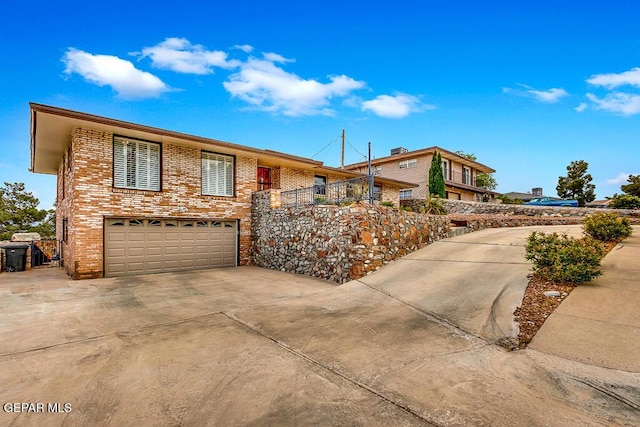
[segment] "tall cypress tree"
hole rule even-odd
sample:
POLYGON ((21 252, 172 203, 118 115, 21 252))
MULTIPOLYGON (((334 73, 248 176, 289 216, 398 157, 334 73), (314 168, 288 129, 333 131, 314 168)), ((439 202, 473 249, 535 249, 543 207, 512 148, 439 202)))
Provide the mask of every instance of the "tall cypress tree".
POLYGON ((438 196, 441 198, 445 198, 446 195, 444 178, 442 166, 442 159, 440 153, 434 152, 429 172, 429 191, 430 195, 434 196, 438 196))

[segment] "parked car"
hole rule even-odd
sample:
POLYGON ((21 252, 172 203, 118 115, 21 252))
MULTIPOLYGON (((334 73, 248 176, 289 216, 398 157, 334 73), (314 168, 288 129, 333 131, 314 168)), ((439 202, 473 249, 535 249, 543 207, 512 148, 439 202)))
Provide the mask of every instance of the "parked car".
POLYGON ((578 207, 578 200, 573 200, 563 199, 555 200, 548 197, 542 197, 533 199, 528 202, 524 203, 524 205, 539 206, 561 206, 578 207))

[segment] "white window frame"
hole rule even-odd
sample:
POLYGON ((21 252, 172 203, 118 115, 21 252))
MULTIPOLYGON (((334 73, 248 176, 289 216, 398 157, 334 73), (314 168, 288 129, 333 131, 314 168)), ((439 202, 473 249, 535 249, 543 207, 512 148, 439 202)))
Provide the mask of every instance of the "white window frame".
POLYGON ((381 175, 382 169, 381 165, 377 165, 373 167, 373 174, 374 176, 378 176, 381 175))
POLYGON ((203 195, 207 195, 227 197, 233 197, 235 188, 235 157, 211 152, 201 151, 201 169, 202 173, 201 180, 201 190, 203 195))
POLYGON ((471 169, 464 166, 463 165, 463 169, 462 178, 463 184, 470 185, 471 181, 471 169))
POLYGON ((444 178, 445 180, 449 180, 450 178, 449 169, 450 171, 449 165, 449 161, 443 159, 442 164, 444 178))
POLYGON ((114 188, 118 188, 133 189, 151 191, 161 191, 161 177, 160 173, 161 165, 161 147, 159 143, 138 140, 119 136, 115 136, 113 146, 113 184, 114 188))
POLYGON ((398 163, 399 170, 400 169, 415 168, 417 165, 417 159, 406 159, 408 160, 403 160, 398 163))
POLYGON ((404 190, 400 190, 399 193, 399 199, 411 199, 412 197, 412 191, 411 189, 408 189, 404 190))

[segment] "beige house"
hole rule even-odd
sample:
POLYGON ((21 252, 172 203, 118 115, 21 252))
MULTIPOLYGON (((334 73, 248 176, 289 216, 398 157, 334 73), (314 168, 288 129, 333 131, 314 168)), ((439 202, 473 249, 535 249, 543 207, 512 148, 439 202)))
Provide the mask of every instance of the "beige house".
MULTIPOLYGON (((251 262, 251 201, 253 192, 274 188, 288 190, 325 185, 361 176, 358 172, 325 167, 321 162, 279 152, 259 149, 54 107, 31 103, 31 172, 57 175, 57 238, 63 266, 74 279, 242 265, 251 262)), ((414 185, 409 182, 377 177, 375 183, 383 200, 398 202, 399 190, 414 185)))
MULTIPOLYGON (((445 179, 446 191, 446 198, 450 199, 470 201, 483 201, 483 195, 488 194, 490 198, 495 194, 479 187, 476 184, 477 173, 492 173, 496 171, 485 165, 436 146, 412 151, 401 148, 392 149, 390 156, 374 159, 371 162, 374 176, 419 183, 418 188, 403 188, 400 192, 400 199, 420 199, 425 198, 429 195, 428 182, 428 177, 434 152, 439 152, 443 160, 442 166, 445 179)), ((361 173, 367 173, 368 165, 366 161, 345 166, 346 169, 361 173)))

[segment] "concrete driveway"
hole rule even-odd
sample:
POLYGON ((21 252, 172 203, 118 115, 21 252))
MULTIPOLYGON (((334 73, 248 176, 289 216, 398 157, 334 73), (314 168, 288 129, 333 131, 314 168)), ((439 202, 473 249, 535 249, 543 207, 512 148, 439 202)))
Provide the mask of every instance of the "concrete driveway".
POLYGON ((363 283, 461 328, 469 333, 497 343, 508 344, 517 338, 518 327, 514 320, 513 312, 520 304, 528 283, 530 264, 524 259, 526 239, 534 231, 565 233, 572 236, 581 236, 583 227, 579 225, 563 226, 525 227, 494 229, 488 229, 439 241, 411 254, 360 280, 363 283))
POLYGON ((532 351, 509 352, 398 297, 358 281, 338 286, 313 278, 252 267, 71 282, 55 269, 0 275, 0 425, 443 425, 640 425, 640 378, 638 374, 599 368, 532 351), (14 411, 32 408, 21 403, 45 404, 59 403, 62 413, 14 411))

